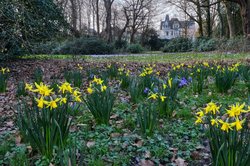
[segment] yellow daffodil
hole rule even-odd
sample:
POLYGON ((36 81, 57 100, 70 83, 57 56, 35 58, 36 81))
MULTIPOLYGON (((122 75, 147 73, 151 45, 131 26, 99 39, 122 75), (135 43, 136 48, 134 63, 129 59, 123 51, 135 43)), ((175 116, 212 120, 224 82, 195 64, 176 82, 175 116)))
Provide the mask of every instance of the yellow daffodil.
POLYGON ((60 104, 64 103, 65 105, 67 102, 67 98, 63 97, 65 98, 61 98, 60 100, 60 104))
POLYGON ((2 75, 3 74, 5 74, 6 68, 1 68, 2 75))
POLYGON ((197 118, 195 122, 195 124, 199 124, 203 123, 203 122, 202 118, 197 116, 196 118, 197 118))
POLYGON ((57 102, 61 101, 60 100, 59 98, 54 99, 56 100, 51 100, 51 101, 47 103, 47 108, 50 108, 50 110, 54 109, 58 107, 57 102))
POLYGON ((163 89, 166 89, 167 87, 167 85, 165 84, 163 84, 163 89))
POLYGON ((48 102, 44 100, 44 97, 39 98, 41 99, 35 99, 37 103, 37 105, 39 108, 43 108, 45 104, 46 106, 48 104, 48 102))
POLYGON ((221 130, 228 132, 230 130, 228 129, 233 130, 231 124, 227 122, 222 121, 224 120, 219 120, 219 123, 223 124, 222 125, 221 130))
POLYGON ((77 90, 74 90, 73 92, 73 96, 77 96, 82 93, 77 90))
POLYGON ((176 69, 180 69, 181 67, 181 65, 178 65, 177 64, 176 69))
POLYGON ((80 96, 75 96, 74 99, 76 102, 82 102, 81 98, 80 97, 82 96, 78 95, 80 96))
POLYGON ((155 73, 157 74, 155 75, 158 75, 159 77, 160 73, 159 71, 155 73))
POLYGON ((209 66, 208 62, 203 62, 203 66, 208 67, 209 67, 209 66))
POLYGON ((25 90, 32 91, 33 91, 33 85, 26 83, 25 84, 25 90))
POLYGON ((130 70, 127 70, 126 75, 127 76, 131 75, 130 74, 130 70))
POLYGON ((53 89, 49 89, 49 87, 41 82, 40 85, 36 83, 35 82, 35 87, 38 89, 34 89, 33 92, 38 92, 40 95, 45 96, 49 96, 52 92, 53 89))
POLYGON ((220 106, 217 106, 215 103, 211 102, 210 103, 209 102, 205 108, 204 107, 205 113, 206 114, 207 114, 211 112, 214 114, 216 114, 216 112, 219 112, 220 106))
POLYGON ((158 94, 156 93, 152 93, 148 98, 148 99, 152 99, 156 100, 158 98, 158 94))
POLYGON ((83 67, 79 64, 77 64, 77 65, 79 69, 79 70, 83 70, 83 67))
POLYGON ((211 124, 212 126, 216 125, 218 128, 218 120, 216 119, 211 119, 211 124))
POLYGON ((71 83, 65 82, 60 86, 58 86, 59 88, 59 92, 62 92, 63 94, 67 91, 71 93, 72 93, 73 89, 70 84, 71 83))
POLYGON ((141 77, 145 77, 146 75, 144 72, 139 75, 141 77))
POLYGON ((102 87, 101 85, 101 92, 106 91, 107 87, 108 86, 103 85, 102 87))
POLYGON ((241 121, 240 121, 238 117, 237 117, 235 122, 231 123, 231 126, 234 127, 235 126, 237 131, 241 130, 243 128, 242 125, 245 121, 245 119, 241 121))
POLYGON ((88 93, 91 94, 93 93, 93 89, 90 87, 88 87, 87 90, 88 93))
POLYGON ((169 78, 168 81, 168 85, 171 89, 172 85, 172 78, 169 78))
POLYGON ((166 96, 160 96, 161 101, 164 102, 166 98, 166 96))
POLYGON ((200 111, 195 114, 199 117, 203 117, 204 116, 204 112, 202 111, 200 111))
POLYGON ((94 76, 94 78, 92 82, 96 83, 97 85, 101 85, 103 82, 103 80, 99 79, 94 76))
POLYGON ((245 113, 249 112, 244 110, 245 104, 246 103, 244 103, 240 105, 239 103, 235 103, 237 104, 235 105, 228 106, 232 109, 227 110, 227 115, 228 113, 229 117, 238 117, 241 113, 245 113))

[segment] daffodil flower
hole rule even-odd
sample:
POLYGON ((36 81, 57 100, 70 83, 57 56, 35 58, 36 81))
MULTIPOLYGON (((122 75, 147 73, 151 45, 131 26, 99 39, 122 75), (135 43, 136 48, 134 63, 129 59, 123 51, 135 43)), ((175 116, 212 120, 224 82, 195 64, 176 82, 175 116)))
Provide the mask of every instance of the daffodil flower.
POLYGON ((160 96, 161 101, 164 102, 167 97, 165 96, 160 96))
POLYGON ((216 119, 211 119, 210 121, 212 126, 216 125, 218 128, 218 120, 216 119))
POLYGON ((48 103, 48 101, 46 101, 45 102, 44 97, 39 98, 41 99, 36 99, 38 98, 35 99, 37 103, 37 106, 42 109, 44 106, 45 105, 49 104, 48 103))
POLYGON ((195 114, 199 117, 203 117, 204 116, 204 112, 202 111, 200 111, 195 114))
POLYGON ((60 101, 60 106, 62 103, 66 104, 67 102, 67 98, 63 97, 65 98, 61 98, 60 101))
POLYGON ((233 131, 232 126, 230 123, 226 122, 222 121, 224 120, 219 120, 219 123, 223 124, 222 125, 221 130, 228 132, 229 132, 229 128, 231 131, 232 129, 233 131))
POLYGON ((199 124, 203 123, 203 122, 202 118, 197 116, 196 118, 197 118, 195 122, 195 124, 199 124))
POLYGON ((209 102, 205 108, 204 107, 205 113, 206 114, 207 114, 211 112, 215 115, 217 111, 218 112, 219 112, 220 106, 217 106, 215 103, 211 102, 210 103, 209 102))
POLYGON ((237 117, 235 122, 231 123, 231 126, 234 127, 235 126, 237 131, 241 130, 243 128, 242 125, 245 121, 245 119, 241 121, 240 121, 238 117, 237 117))
POLYGON ((101 92, 102 92, 106 91, 107 87, 108 86, 103 85, 102 87, 101 85, 101 92))
POLYGON ((77 102, 82 102, 81 98, 80 97, 82 96, 78 95, 80 96, 75 96, 74 100, 77 102))
POLYGON ((169 78, 168 80, 168 84, 171 89, 172 86, 172 78, 169 78))
POLYGON ((240 105, 239 103, 235 103, 237 104, 235 105, 228 106, 232 109, 227 110, 227 115, 228 113, 229 117, 236 117, 240 116, 241 113, 245 113, 249 112, 244 110, 245 104, 246 103, 244 103, 240 105))
POLYGON ((158 94, 156 93, 151 94, 148 98, 148 99, 152 99, 156 100, 158 98, 158 94))
POLYGON ((91 94, 93 93, 93 89, 90 87, 88 87, 87 90, 88 93, 91 94))
POLYGON ((47 108, 50 108, 50 110, 54 109, 58 107, 57 102, 61 101, 60 100, 59 98, 54 99, 56 100, 52 100, 47 103, 47 108))
POLYGON ((31 84, 25 83, 25 90, 32 91, 33 91, 33 86, 31 84))
POLYGON ((82 93, 77 90, 74 90, 73 92, 73 96, 77 96, 82 93))
POLYGON ((49 89, 49 87, 41 82, 39 86, 36 82, 35 85, 37 89, 31 90, 34 92, 38 92, 40 95, 45 96, 49 96, 52 92, 53 89, 49 89))

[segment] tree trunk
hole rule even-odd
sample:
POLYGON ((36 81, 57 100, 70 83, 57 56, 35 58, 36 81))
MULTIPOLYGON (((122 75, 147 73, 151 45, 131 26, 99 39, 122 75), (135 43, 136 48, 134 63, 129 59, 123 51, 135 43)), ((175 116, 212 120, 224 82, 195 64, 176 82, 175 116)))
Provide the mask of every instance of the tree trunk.
POLYGON ((99 13, 99 0, 96 0, 96 18, 97 32, 98 37, 100 34, 100 26, 99 13))
POLYGON ((250 51, 250 0, 239 0, 238 3, 239 3, 241 8, 242 24, 244 35, 246 39, 244 50, 245 51, 250 51))
POLYGON ((130 42, 130 43, 134 43, 135 41, 135 35, 136 33, 135 28, 132 27, 131 29, 130 42))
POLYGON ((104 3, 106 11, 106 30, 105 28, 106 34, 106 38, 109 43, 113 42, 112 41, 112 24, 111 26, 112 14, 111 9, 112 5, 112 1, 110 0, 104 0, 104 3))
POLYGON ((198 21, 199 29, 199 33, 201 37, 204 36, 203 27, 202 18, 202 14, 200 2, 201 1, 197 0, 197 7, 198 21))
POLYGON ((233 21, 233 16, 231 12, 232 12, 231 6, 231 2, 223 2, 225 3, 226 11, 228 25, 230 38, 234 38, 236 36, 235 31, 235 25, 233 21))
POLYGON ((207 4, 206 11, 206 17, 207 31, 207 36, 210 37, 212 36, 211 19, 210 6, 210 0, 206 0, 206 6, 207 4))
POLYGON ((223 17, 221 13, 221 4, 220 1, 217 5, 217 10, 220 22, 220 37, 221 39, 224 35, 224 24, 223 17))
POLYGON ((77 11, 76 7, 77 9, 76 2, 75 0, 70 0, 71 4, 71 17, 72 27, 71 29, 75 37, 79 37, 79 33, 77 29, 77 11))

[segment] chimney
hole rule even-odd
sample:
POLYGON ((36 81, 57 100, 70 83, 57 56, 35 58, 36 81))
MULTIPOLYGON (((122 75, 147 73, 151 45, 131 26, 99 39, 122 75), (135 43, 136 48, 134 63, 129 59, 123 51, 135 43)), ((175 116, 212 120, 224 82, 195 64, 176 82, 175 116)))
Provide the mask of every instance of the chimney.
POLYGON ((167 14, 165 18, 165 21, 169 21, 169 15, 167 14))

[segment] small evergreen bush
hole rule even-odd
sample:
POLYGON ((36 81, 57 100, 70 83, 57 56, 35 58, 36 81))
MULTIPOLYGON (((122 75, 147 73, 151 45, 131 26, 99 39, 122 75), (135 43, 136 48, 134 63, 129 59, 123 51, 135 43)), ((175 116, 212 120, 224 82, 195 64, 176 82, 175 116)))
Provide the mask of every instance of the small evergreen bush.
POLYGON ((131 44, 127 47, 127 51, 130 53, 141 53, 145 50, 144 49, 140 44, 131 44))
POLYGON ((192 41, 190 39, 186 38, 177 38, 170 40, 164 47, 162 51, 165 52, 187 52, 192 50, 192 41))

